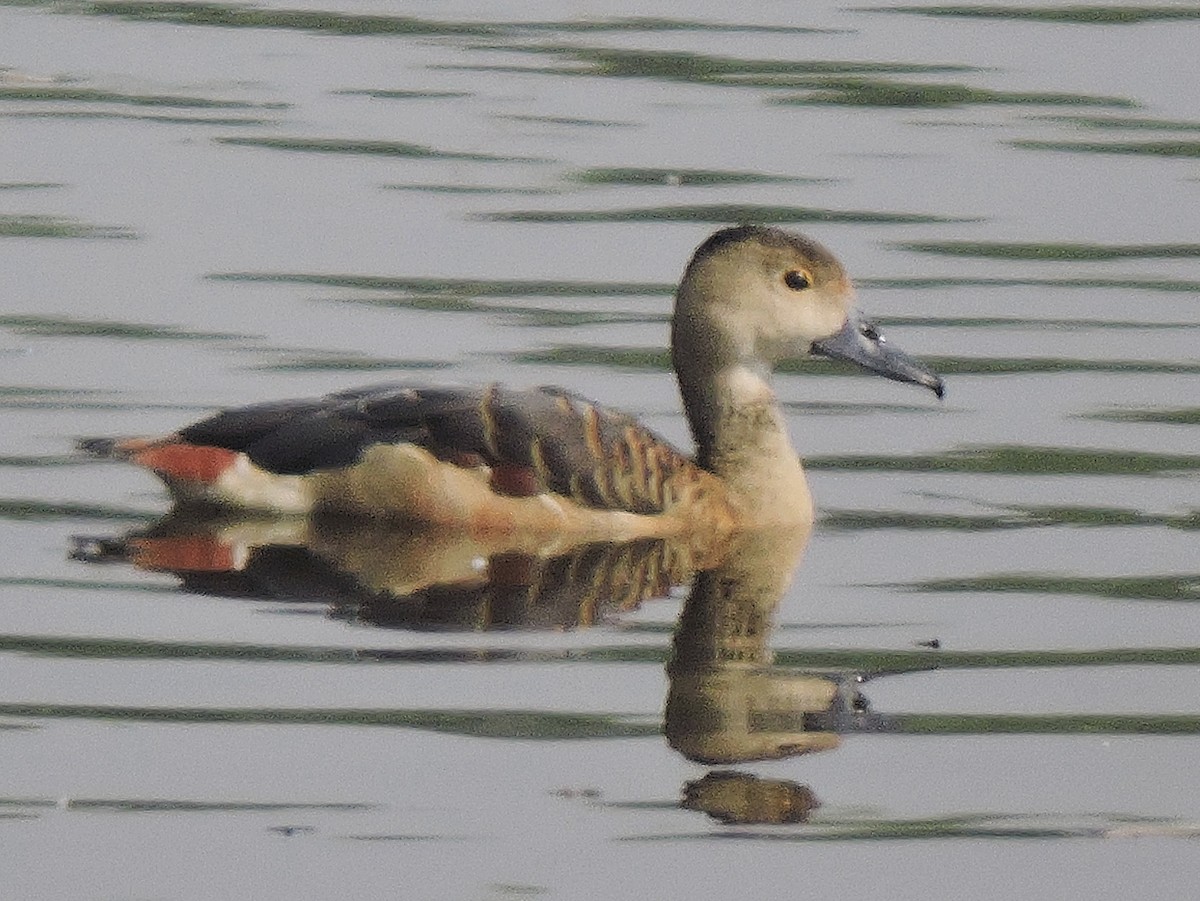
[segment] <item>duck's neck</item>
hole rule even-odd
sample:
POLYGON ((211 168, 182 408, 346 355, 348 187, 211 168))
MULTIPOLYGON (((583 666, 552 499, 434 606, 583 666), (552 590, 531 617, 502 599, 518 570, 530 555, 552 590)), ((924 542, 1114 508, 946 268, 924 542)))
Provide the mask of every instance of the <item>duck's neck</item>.
POLYGON ((812 521, 812 503, 800 460, 791 444, 785 421, 769 383, 767 367, 731 361, 709 368, 702 357, 691 356, 689 360, 677 359, 677 369, 686 412, 697 446, 697 463, 723 480, 751 525, 794 524, 812 521))

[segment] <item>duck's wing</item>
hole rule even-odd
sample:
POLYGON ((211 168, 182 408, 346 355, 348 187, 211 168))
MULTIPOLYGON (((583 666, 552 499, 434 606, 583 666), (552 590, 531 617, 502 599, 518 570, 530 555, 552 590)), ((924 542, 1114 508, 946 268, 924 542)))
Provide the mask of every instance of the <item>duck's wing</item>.
POLYGON ((375 387, 331 394, 318 398, 276 401, 226 409, 178 431, 170 439, 192 445, 217 448, 244 453, 260 468, 281 475, 296 475, 351 465, 357 461, 366 447, 377 443, 421 442, 420 418, 394 422, 388 429, 359 415, 357 405, 372 395, 403 390, 391 385, 375 387))
POLYGON ((496 489, 513 494, 558 493, 589 507, 644 513, 660 512, 671 503, 678 475, 697 471, 689 458, 627 414, 599 406, 560 388, 506 389, 495 385, 479 388, 420 388, 384 384, 315 399, 270 403, 226 410, 178 432, 177 441, 245 453, 258 467, 277 474, 297 475, 355 465, 369 446, 404 443, 422 446, 440 460, 460 465, 490 467, 496 489))

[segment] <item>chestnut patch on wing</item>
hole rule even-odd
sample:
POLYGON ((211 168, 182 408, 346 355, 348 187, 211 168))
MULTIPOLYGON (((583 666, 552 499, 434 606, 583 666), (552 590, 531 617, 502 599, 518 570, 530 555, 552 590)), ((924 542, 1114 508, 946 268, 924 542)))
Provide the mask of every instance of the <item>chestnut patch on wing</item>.
POLYGON ((514 464, 500 463, 492 467, 490 485, 495 492, 509 496, 518 497, 526 497, 538 494, 544 490, 533 468, 514 464))
POLYGON ((132 461, 171 479, 204 483, 214 483, 221 474, 234 464, 238 455, 235 451, 222 448, 181 443, 172 443, 160 445, 152 445, 135 452, 132 457, 132 461))

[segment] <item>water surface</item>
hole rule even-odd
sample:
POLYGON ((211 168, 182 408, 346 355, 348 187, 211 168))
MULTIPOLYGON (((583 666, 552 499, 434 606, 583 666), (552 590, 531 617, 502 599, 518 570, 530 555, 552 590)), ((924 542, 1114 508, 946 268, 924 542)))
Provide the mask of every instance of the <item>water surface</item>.
POLYGON ((1182 896, 1196 881, 1200 694, 1196 450, 1200 273, 1195 50, 1200 19, 1187 4, 900 5, 546 9, 537 6, 50 2, 0 3, 0 259, 0 411, 0 608, 3 882, 16 898, 563 897, 947 897, 1182 896), (665 355, 671 290, 691 250, 715 227, 743 219, 801 228, 836 250, 857 278, 861 302, 905 349, 929 359, 948 379, 945 403, 814 360, 788 365, 776 381, 821 512, 802 567, 769 604, 721 608, 659 549, 612 549, 509 568, 503 586, 417 584, 396 579, 398 552, 379 536, 223 531, 254 551, 235 572, 135 565, 129 542, 161 529, 167 498, 151 477, 77 455, 79 436, 165 433, 217 406, 315 394, 388 379, 560 385, 632 411, 681 446, 689 440, 665 355), (753 738, 787 753, 778 761, 747 762, 753 738), (718 622, 756 625, 741 645, 718 622), (743 654, 745 673, 713 663, 743 654))

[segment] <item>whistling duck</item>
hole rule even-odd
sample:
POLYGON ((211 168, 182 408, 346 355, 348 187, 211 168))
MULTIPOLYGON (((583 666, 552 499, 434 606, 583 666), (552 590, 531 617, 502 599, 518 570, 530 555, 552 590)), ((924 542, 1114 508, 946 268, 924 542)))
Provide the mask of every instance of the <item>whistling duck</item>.
POLYGON ((485 536, 530 531, 577 535, 579 540, 621 540, 650 535, 680 536, 699 529, 716 535, 759 526, 811 524, 813 509, 805 478, 768 379, 777 361, 810 353, 847 360, 888 378, 923 385, 942 397, 942 381, 932 370, 893 347, 852 307, 852 284, 836 257, 814 240, 774 228, 745 225, 718 230, 698 247, 677 290, 671 332, 671 356, 697 451, 691 458, 630 417, 556 387, 513 390, 495 385, 471 389, 379 385, 310 399, 259 404, 224 411, 159 439, 85 440, 84 449, 148 467, 165 482, 177 502, 291 514, 327 510, 408 520, 485 536))

